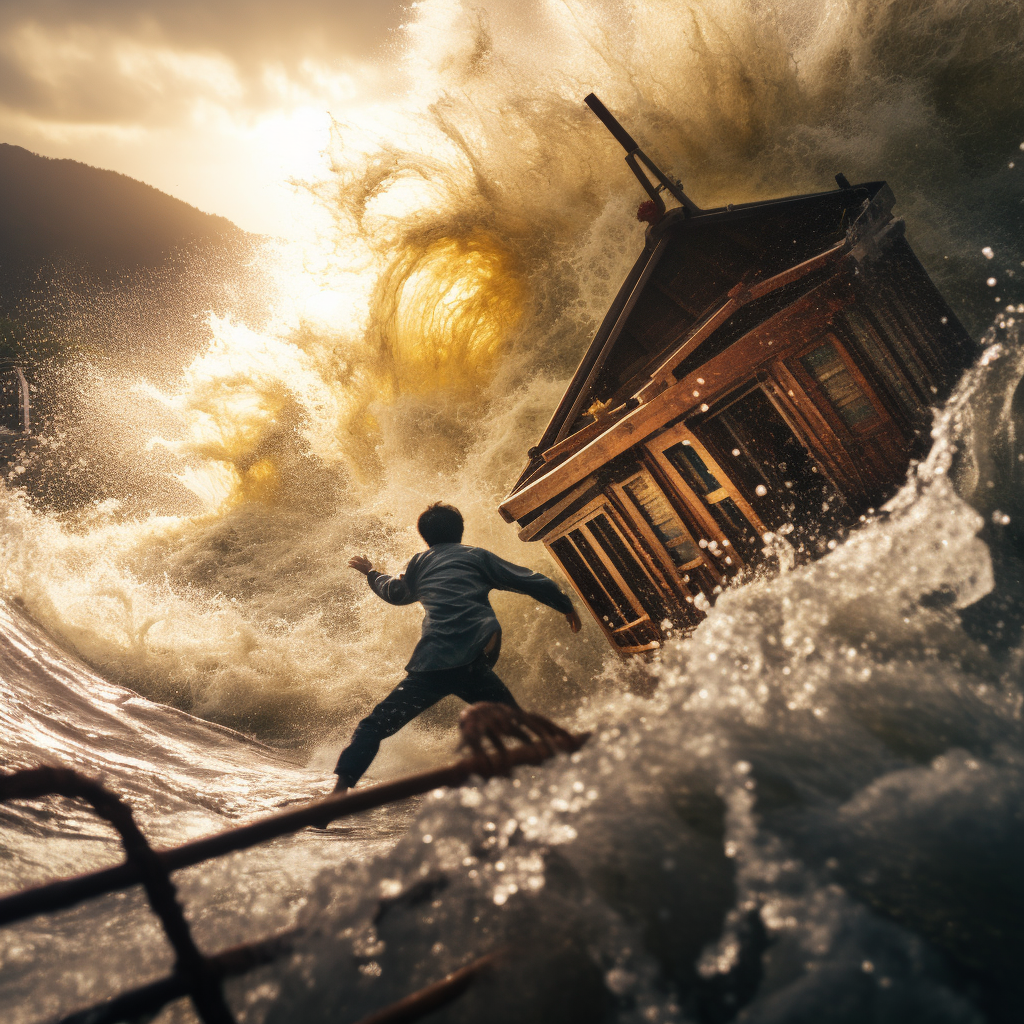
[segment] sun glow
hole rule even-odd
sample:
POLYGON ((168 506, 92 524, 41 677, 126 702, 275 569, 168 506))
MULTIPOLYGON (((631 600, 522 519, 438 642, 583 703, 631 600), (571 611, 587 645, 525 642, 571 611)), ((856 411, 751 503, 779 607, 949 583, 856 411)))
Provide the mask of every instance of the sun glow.
POLYGON ((262 60, 241 59, 236 52, 115 24, 90 24, 88 16, 59 25, 43 16, 0 27, 0 49, 24 95, 34 97, 30 104, 9 103, 0 110, 0 132, 6 141, 52 157, 68 157, 126 173, 203 209, 230 217, 244 229, 289 238, 308 237, 317 218, 312 202, 290 182, 320 178, 330 171, 324 155, 330 140, 332 115, 344 117, 374 102, 381 91, 381 69, 368 57, 319 55, 301 58, 269 51, 262 60))

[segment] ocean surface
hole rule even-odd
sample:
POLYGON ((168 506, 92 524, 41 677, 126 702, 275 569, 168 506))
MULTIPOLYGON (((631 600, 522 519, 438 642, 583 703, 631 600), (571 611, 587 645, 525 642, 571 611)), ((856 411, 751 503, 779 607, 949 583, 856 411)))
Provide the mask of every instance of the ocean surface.
MULTIPOLYGON (((244 1023, 354 1022, 481 954, 507 949, 502 966, 435 1019, 440 1022, 1012 1022, 1024 1006, 1024 756, 1021 683, 1024 654, 1024 10, 1003 0, 661 3, 424 3, 412 9, 392 59, 412 85, 369 118, 337 124, 333 176, 312 185, 335 225, 315 251, 267 245, 264 299, 175 334, 156 312, 146 337, 119 345, 123 308, 89 315, 89 340, 37 384, 42 437, 0 488, 0 767, 64 764, 98 776, 127 800, 154 845, 191 839, 330 791, 334 761, 356 721, 395 684, 419 630, 419 609, 384 607, 345 563, 356 552, 398 571, 419 547, 414 518, 430 500, 450 500, 465 512, 468 542, 554 575, 542 547, 521 543, 496 514, 644 239, 634 211, 642 197, 616 146, 581 102, 593 90, 702 207, 830 188, 833 175, 890 182, 911 243, 978 345, 976 362, 934 420, 933 447, 896 495, 818 562, 793 569, 783 550, 773 573, 726 591, 691 638, 670 641, 651 665, 617 660, 592 621, 574 638, 558 615, 516 595, 494 595, 506 638, 499 670, 523 704, 594 736, 579 754, 499 780, 373 812, 177 873, 181 898, 204 951, 301 927, 293 954, 227 985, 232 1007, 244 1023)), ((172 955, 137 889, 0 929, 0 1005, 11 1024, 46 1020, 167 972, 172 955)), ((120 861, 110 830, 75 802, 51 799, 0 806, 0 888, 7 891, 120 861)), ((370 779, 379 782, 453 758, 458 708, 450 699, 384 744, 370 779)), ((184 1001, 158 1015, 160 1024, 195 1020, 184 1001)))

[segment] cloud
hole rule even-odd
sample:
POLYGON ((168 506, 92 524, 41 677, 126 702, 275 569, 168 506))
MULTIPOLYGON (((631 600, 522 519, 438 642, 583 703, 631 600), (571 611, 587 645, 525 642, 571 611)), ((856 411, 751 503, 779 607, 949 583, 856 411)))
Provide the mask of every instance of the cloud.
POLYGON ((389 0, 370 3, 263 0, 178 0, 6 0, 0 8, 0 106, 14 113, 49 122, 118 126, 175 124, 209 104, 251 109, 254 113, 300 102, 305 95, 329 102, 351 92, 351 77, 381 58, 406 14, 402 4, 389 0))
POLYGON ((388 29, 401 22, 405 5, 394 0, 288 0, 130 0, 5 0, 0 11, 0 25, 7 27, 28 22, 45 28, 88 27, 185 49, 215 49, 239 63, 288 58, 298 53, 369 55, 379 46, 388 29))

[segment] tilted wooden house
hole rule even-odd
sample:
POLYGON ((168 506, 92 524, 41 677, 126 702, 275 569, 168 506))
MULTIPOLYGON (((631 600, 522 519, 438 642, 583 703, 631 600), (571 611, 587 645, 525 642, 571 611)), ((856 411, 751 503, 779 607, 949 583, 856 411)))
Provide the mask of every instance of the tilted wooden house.
POLYGON ((650 195, 645 247, 619 292, 525 469, 499 511, 525 541, 543 541, 616 648, 629 654, 660 646, 666 620, 678 628, 695 625, 728 580, 763 558, 764 534, 780 533, 804 559, 821 554, 831 539, 894 493, 913 458, 928 450, 931 408, 943 400, 975 353, 974 344, 935 288, 904 237, 903 222, 891 214, 895 197, 883 181, 852 185, 837 174, 838 190, 702 211, 654 166, 593 96, 586 99, 627 149, 627 160, 650 195), (662 195, 674 195, 679 205, 666 212, 662 195))

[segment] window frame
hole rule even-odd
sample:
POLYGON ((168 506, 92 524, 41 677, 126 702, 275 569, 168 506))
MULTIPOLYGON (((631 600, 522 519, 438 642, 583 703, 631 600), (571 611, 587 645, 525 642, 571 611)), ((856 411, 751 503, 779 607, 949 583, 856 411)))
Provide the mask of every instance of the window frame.
POLYGON ((833 433, 838 437, 847 439, 847 443, 870 437, 885 431, 899 430, 875 389, 865 376, 848 350, 848 346, 835 328, 830 325, 811 341, 784 360, 786 369, 799 385, 805 397, 822 417, 826 418, 833 433), (871 406, 875 414, 874 418, 863 425, 851 426, 846 422, 821 384, 802 361, 812 352, 829 343, 837 354, 855 383, 871 406))
POLYGON ((685 505, 698 520, 701 527, 706 533, 705 540, 714 540, 719 549, 724 552, 722 560, 732 559, 725 563, 737 571, 745 566, 747 562, 718 525, 707 506, 727 498, 731 499, 759 537, 763 537, 768 530, 730 477, 685 423, 679 423, 646 442, 644 446, 659 468, 680 495, 685 505), (675 467, 665 452, 677 444, 689 442, 720 484, 718 489, 706 495, 698 495, 675 467), (715 501, 709 500, 715 494, 715 501))
POLYGON ((671 498, 648 467, 642 465, 622 479, 611 482, 611 488, 626 513, 631 525, 639 532, 657 557, 660 567, 683 593, 691 599, 703 590, 693 582, 684 581, 683 577, 690 568, 704 568, 713 578, 716 584, 721 584, 723 577, 719 569, 705 553, 707 549, 701 548, 692 530, 674 506, 671 498), (666 503, 677 523, 699 553, 698 558, 682 566, 677 566, 665 543, 660 539, 627 489, 627 485, 638 477, 643 477, 646 483, 664 497, 666 503))

